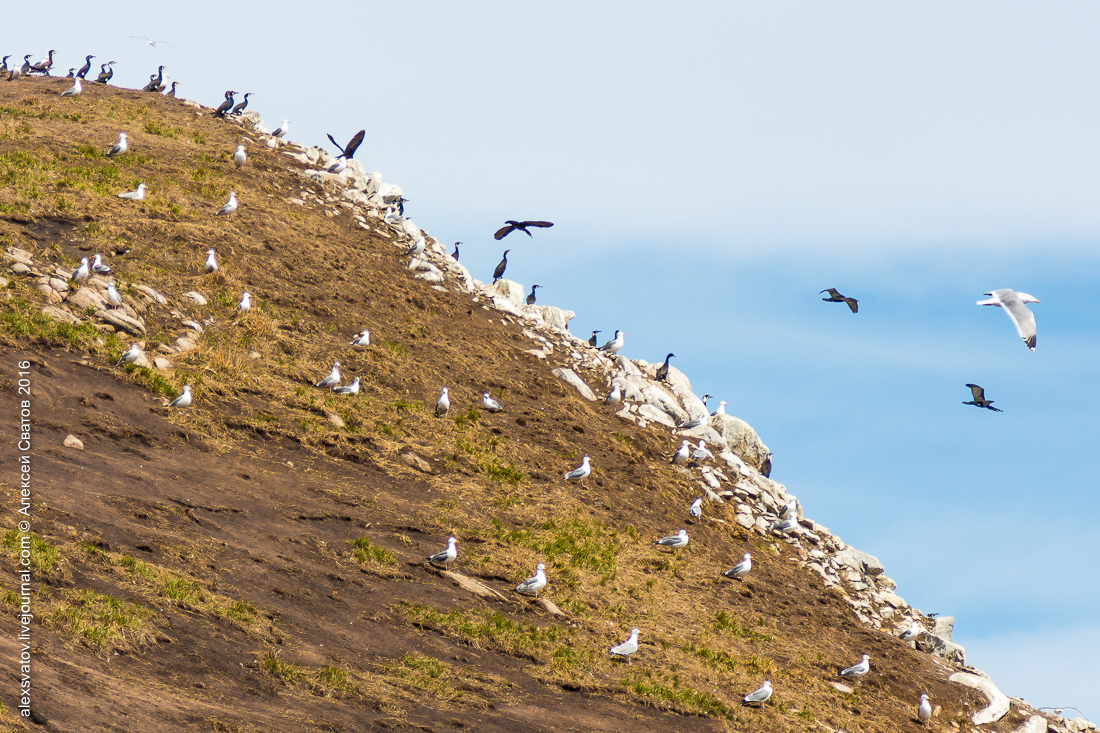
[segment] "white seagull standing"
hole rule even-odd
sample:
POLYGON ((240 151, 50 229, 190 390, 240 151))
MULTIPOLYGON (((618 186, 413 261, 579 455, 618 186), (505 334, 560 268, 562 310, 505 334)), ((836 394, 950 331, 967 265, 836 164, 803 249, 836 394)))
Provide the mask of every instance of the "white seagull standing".
POLYGON ((59 96, 63 97, 80 95, 82 92, 82 84, 81 79, 75 77, 72 86, 64 91, 61 92, 59 96))
POLYGON ((718 416, 725 415, 725 408, 728 402, 724 401, 720 401, 719 406, 715 411, 711 413, 711 416, 718 416))
POLYGON ((707 459, 713 459, 714 455, 707 447, 705 440, 700 439, 695 449, 692 453, 692 460, 696 462, 701 462, 707 459))
POLYGON ((86 257, 81 259, 80 265, 73 274, 71 280, 77 283, 83 283, 89 278, 89 269, 88 260, 86 257))
POLYGON ((335 174, 339 174, 345 171, 347 167, 346 159, 342 154, 327 168, 327 172, 335 174))
POLYGON ((790 533, 798 528, 799 524, 797 516, 791 516, 789 517, 778 521, 772 524, 769 529, 785 535, 790 533))
POLYGON ((537 564, 535 575, 525 580, 516 586, 515 590, 522 594, 533 595, 537 597, 537 593, 547 585, 547 579, 544 571, 545 565, 541 562, 537 564))
POLYGON ((342 386, 340 385, 332 387, 334 392, 340 394, 358 394, 360 387, 360 381, 358 377, 356 377, 351 384, 342 386))
POLYGON ((214 249, 206 250, 207 256, 204 267, 204 271, 207 273, 214 273, 218 268, 218 264, 216 258, 216 254, 214 249))
POLYGON ((604 404, 617 404, 622 402, 622 393, 621 386, 616 383, 613 387, 612 391, 608 394, 604 401, 604 404))
POLYGON ((282 122, 281 126, 271 133, 272 137, 281 138, 285 136, 289 129, 289 122, 285 118, 282 122))
POLYGON ((977 305, 1002 307, 1011 319, 1021 337, 1030 350, 1034 351, 1036 347, 1036 323, 1033 313, 1026 307, 1026 303, 1040 303, 1039 299, 1026 293, 1018 292, 1008 289, 998 289, 984 294, 991 297, 987 300, 977 301, 977 305))
POLYGON ((444 415, 450 408, 449 390, 447 387, 443 387, 440 395, 437 400, 435 407, 435 414, 438 416, 444 415))
POLYGON ((868 673, 870 669, 869 658, 869 654, 863 654, 862 659, 859 663, 843 669, 839 670, 837 674, 839 676, 851 679, 859 679, 868 673))
POLYGON ((653 544, 676 549, 682 548, 687 546, 689 542, 689 538, 686 529, 681 528, 676 535, 664 537, 654 541, 653 544))
POLYGON ((191 405, 192 399, 191 385, 186 385, 183 389, 182 393, 168 404, 168 407, 185 408, 191 405))
POLYGON ((922 694, 920 703, 917 710, 917 716, 922 725, 927 724, 932 715, 932 708, 930 703, 928 694, 922 694))
POLYGON ((625 334, 617 329, 614 338, 603 345, 600 350, 610 354, 615 354, 623 347, 625 334))
POLYGON ((688 513, 691 518, 696 519, 700 517, 702 513, 702 498, 696 498, 689 507, 688 513))
POLYGON ((610 648, 610 653, 621 656, 627 659, 628 664, 632 664, 631 657, 638 649, 638 642, 639 628, 633 628, 629 638, 621 644, 610 648))
POLYGON ((369 346, 370 342, 370 335, 369 330, 365 329, 350 341, 350 345, 361 346, 369 346))
POLYGON ((788 518, 797 513, 797 500, 795 497, 791 496, 786 504, 782 508, 778 514, 779 518, 784 519, 788 518))
POLYGON ((488 392, 484 393, 483 392, 482 403, 483 408, 488 411, 494 413, 502 411, 503 409, 499 402, 492 398, 488 392))
POLYGON ((725 571, 721 574, 726 577, 739 579, 743 581, 745 575, 747 575, 752 568, 751 556, 750 553, 745 553, 741 562, 738 563, 728 570, 725 571))
POLYGON ((130 363, 136 361, 143 353, 142 349, 138 347, 138 343, 134 342, 130 347, 122 356, 116 366, 120 366, 126 363, 130 363))
POLYGON ((442 565, 447 568, 457 557, 456 538, 452 536, 448 540, 446 549, 427 558, 429 563, 436 565, 442 565))
POLYGON ((103 263, 101 254, 97 253, 94 256, 91 266, 91 271, 99 275, 106 275, 111 272, 111 268, 103 263))
POLYGON ((340 363, 335 361, 330 374, 315 384, 316 387, 331 387, 339 384, 341 380, 341 375, 339 369, 340 363))
POLYGON ((146 184, 142 181, 138 186, 136 190, 118 194, 117 196, 122 199, 138 201, 143 200, 145 196, 146 184))
POLYGON ((582 481, 591 474, 590 457, 586 455, 583 457, 581 466, 577 468, 567 472, 563 476, 563 480, 569 481, 572 480, 580 480, 582 481))
POLYGON ((757 703, 761 704, 768 700, 771 696, 773 691, 771 684, 769 680, 765 680, 762 684, 760 688, 744 696, 740 704, 743 705, 757 703))
POLYGON ((234 163, 238 169, 244 166, 247 161, 247 156, 244 145, 240 143, 237 147, 233 157, 234 163))
POLYGON ((229 215, 237 211, 238 207, 238 201, 235 192, 231 192, 227 202, 219 211, 214 214, 214 216, 229 215))
POLYGON ((418 237, 414 243, 410 246, 406 252, 406 256, 418 255, 424 251, 426 247, 426 242, 424 237, 418 237))
POLYGON ((251 307, 251 295, 246 290, 242 295, 236 311, 243 316, 247 314, 251 307))
POLYGON ((679 464, 686 463, 690 457, 690 448, 689 450, 690 441, 685 439, 682 442, 680 447, 670 461, 674 464, 679 464))
POLYGON ((913 619, 910 626, 899 635, 899 639, 906 641, 916 638, 920 633, 924 631, 924 627, 920 623, 913 619))
POLYGON ((106 297, 109 304, 114 307, 119 307, 123 305, 121 297, 114 284, 109 282, 106 293, 106 297))
POLYGON ((128 150, 128 141, 126 133, 120 131, 118 142, 106 152, 106 157, 112 157, 126 153, 128 150))

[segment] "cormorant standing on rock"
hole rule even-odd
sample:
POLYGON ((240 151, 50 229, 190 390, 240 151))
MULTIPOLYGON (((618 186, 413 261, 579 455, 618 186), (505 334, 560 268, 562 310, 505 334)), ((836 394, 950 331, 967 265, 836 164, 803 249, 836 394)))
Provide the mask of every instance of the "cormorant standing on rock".
POLYGON ((454 250, 451 256, 455 261, 459 261, 459 246, 464 243, 460 242, 455 242, 454 250))
POLYGON ((507 254, 511 251, 505 249, 502 260, 495 269, 493 275, 494 279, 494 283, 503 277, 507 266, 507 254))
POLYGON ((78 78, 85 79, 87 74, 91 67, 91 60, 96 57, 93 55, 87 55, 85 64, 75 73, 78 78))
POLYGON ((101 71, 96 80, 99 83, 106 84, 113 78, 113 66, 116 61, 111 61, 106 64, 101 65, 101 71))
POLYGON ((170 89, 165 95, 166 97, 175 98, 176 94, 176 89, 178 82, 173 81, 170 89))
POLYGON ((535 290, 543 286, 537 285, 533 285, 531 293, 527 296, 526 301, 526 305, 534 305, 536 301, 536 297, 535 290))
POLYGON ((234 91, 227 91, 225 94, 225 100, 216 110, 214 114, 215 117, 224 118, 226 114, 234 105, 234 95, 238 92, 234 91))
POLYGON ((240 116, 244 112, 248 105, 248 100, 252 93, 244 93, 243 101, 234 106, 231 111, 230 114, 234 116, 240 116))
POLYGON ((669 353, 666 357, 662 366, 658 367, 655 378, 658 382, 667 380, 669 368, 669 359, 677 355, 673 353, 669 353))

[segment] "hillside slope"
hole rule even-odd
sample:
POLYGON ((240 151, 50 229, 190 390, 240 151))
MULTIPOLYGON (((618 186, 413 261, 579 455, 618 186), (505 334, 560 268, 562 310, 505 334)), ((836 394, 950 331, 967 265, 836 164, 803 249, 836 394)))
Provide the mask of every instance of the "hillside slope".
MULTIPOLYGON (((972 714, 988 704, 979 692, 947 680, 962 667, 914 648, 891 633, 913 610, 872 608, 857 590, 891 591, 872 571, 840 578, 829 555, 846 549, 807 519, 798 538, 766 531, 782 487, 768 480, 764 454, 743 454, 743 477, 729 460, 686 471, 667 462, 680 441, 655 413, 617 411, 584 398, 552 370, 569 368, 601 395, 617 369, 644 386, 646 365, 608 360, 547 324, 565 316, 546 309, 533 322, 436 251, 412 272, 405 254, 414 225, 384 219, 383 198, 395 190, 357 172, 358 185, 317 173, 318 152, 268 142, 251 121, 225 122, 181 100, 91 84, 79 98, 57 99, 66 80, 35 79, 0 86, 0 243, 6 251, 0 319, 0 411, 6 444, 17 444, 19 362, 30 362, 34 541, 33 728, 67 731, 647 730, 886 731, 916 729, 915 706, 923 691, 940 707, 932 729, 973 730, 972 714), (110 310, 98 301, 107 279, 93 277, 82 290, 65 283, 81 258, 103 252, 126 305, 110 310), (363 390, 346 397, 313 387, 335 361, 363 390), (542 560, 548 568, 547 604, 511 592, 542 560), (461 552, 452 576, 423 563, 454 535, 461 552), (859 682, 837 688, 835 672, 868 653, 873 671, 859 682), (642 647, 629 665, 606 651, 639 627, 642 647), (777 693, 759 709, 737 704, 766 678, 777 693), (691 545, 671 553, 651 543, 684 525, 691 545), (743 584, 719 574, 750 551, 755 567, 743 584), (582 486, 559 478, 588 454, 595 471, 582 486), (133 340, 142 344, 150 366, 114 366, 133 340), (715 489, 701 520, 687 524, 686 506, 705 489, 715 489), (183 411, 162 406, 186 384, 194 385, 195 403, 183 411), (242 201, 237 215, 213 217, 232 189, 242 201), (111 160, 102 155, 125 130, 131 151, 111 160), (442 386, 450 388, 452 409, 440 418, 432 409, 442 386), (222 267, 211 275, 201 269, 207 249, 216 249, 222 267), (149 187, 144 202, 117 199, 141 181, 149 187), (253 311, 239 318, 234 308, 245 289, 253 295, 253 311), (486 390, 506 406, 496 415, 479 408, 486 390), (230 156, 243 140, 250 162, 238 171, 230 156), (347 343, 363 327, 372 331, 368 348, 347 343), (63 445, 70 433, 84 449, 63 445)), ((6 563, 0 653, 17 659, 19 485, 12 470, 4 475, 6 563)), ((1015 702, 1011 713, 981 730, 1013 731, 1033 713, 1015 702)), ((2 688, 5 722, 19 728, 15 682, 2 688)))

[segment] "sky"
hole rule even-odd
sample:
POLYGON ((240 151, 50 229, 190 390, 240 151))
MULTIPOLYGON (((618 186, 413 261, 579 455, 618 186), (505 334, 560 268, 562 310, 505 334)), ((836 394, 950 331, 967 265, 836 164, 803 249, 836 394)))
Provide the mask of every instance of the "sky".
POLYGON ((320 145, 367 129, 357 159, 406 191, 408 215, 445 244, 463 240, 462 262, 487 281, 504 247, 490 236, 506 218, 548 219, 555 228, 509 239, 509 279, 542 285, 539 301, 576 311, 573 333, 624 330, 628 357, 656 362, 671 352, 696 389, 729 402, 728 411, 751 423, 774 453, 773 477, 798 496, 808 514, 852 545, 880 557, 903 598, 924 611, 957 616, 955 639, 1003 691, 1038 706, 1073 706, 1100 722, 1100 576, 1093 568, 1100 468, 1093 422, 1100 399, 1094 376, 1100 353, 1100 320, 1093 293, 1100 274, 1100 94, 1100 4, 1074 0, 1044 4, 1004 1, 894 3, 738 2, 475 3, 269 2, 260 7, 195 0, 184 15, 166 4, 114 2, 108 12, 87 13, 84 3, 20 4, 6 11, 1 53, 38 58, 54 47, 62 73, 91 53, 116 63, 116 83, 140 88, 161 63, 184 97, 215 106, 227 88, 254 92, 251 104, 272 128, 287 117, 295 141, 320 145), (974 305, 986 291, 1008 287, 1037 296, 1038 349, 1029 353, 1002 311, 974 305), (983 385, 1003 414, 966 406, 968 381, 983 385), (828 286, 860 300, 860 313, 818 299, 828 286), (169 42, 154 49, 131 35, 169 42))

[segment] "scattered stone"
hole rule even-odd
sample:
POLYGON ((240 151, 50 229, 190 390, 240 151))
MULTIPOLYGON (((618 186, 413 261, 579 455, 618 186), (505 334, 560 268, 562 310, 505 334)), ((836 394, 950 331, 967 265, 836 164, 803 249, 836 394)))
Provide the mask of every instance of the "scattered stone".
POLYGON ((853 688, 839 682, 834 682, 831 683, 834 688, 843 693, 848 694, 853 693, 853 688))
POLYGON ((82 319, 74 315, 67 310, 52 305, 48 305, 42 308, 42 313, 57 321, 72 324, 78 324, 82 323, 82 319))
POLYGON ((261 353, 256 351, 252 351, 249 355, 249 358, 254 359, 258 359, 262 358, 262 354, 261 353))
POLYGON ((79 311, 85 311, 90 308, 94 310, 101 310, 107 307, 105 299, 98 292, 91 288, 87 287, 82 287, 68 296, 67 301, 71 308, 75 308, 79 311))
POLYGON ((197 342, 190 337, 186 336, 182 336, 176 339, 174 349, 176 353, 183 353, 197 348, 197 342))
POLYGON ((95 314, 98 318, 119 329, 134 335, 142 336, 146 335, 146 329, 143 323, 139 320, 116 310, 104 310, 95 314))
POLYGON ((183 320, 182 325, 195 331, 199 334, 203 333, 203 329, 200 324, 193 320, 183 320))
POLYGON ((972 720, 975 725, 983 725, 998 721, 1008 713, 1010 708, 1009 700, 992 682, 989 678, 975 674, 963 672, 958 672, 948 677, 949 681, 976 689, 986 696, 990 704, 985 708, 976 712, 972 715, 972 720))
POLYGON ((183 297, 189 299, 198 305, 203 306, 207 305, 207 299, 202 294, 195 291, 189 291, 184 293, 183 297))
POLYGON ((835 560, 839 563, 854 569, 865 575, 875 576, 884 573, 884 567, 878 559, 867 553, 852 548, 848 548, 835 554, 835 560))
POLYGON ((560 617, 567 617, 567 614, 559 607, 549 599, 545 598, 540 598, 535 601, 552 615, 560 617))
POLYGON ((15 262, 8 267, 8 268, 13 274, 23 276, 32 274, 31 268, 22 262, 15 262))
POLYGON ((62 295, 48 284, 49 283, 41 282, 35 285, 36 291, 42 294, 42 295, 49 303, 54 304, 61 303, 63 299, 62 295))
POLYGON ((63 441, 63 445, 66 447, 72 448, 80 450, 84 450, 84 444, 80 439, 70 433, 63 441))
POLYGON ((1042 715, 1033 715, 1021 726, 1012 733, 1046 733, 1047 729, 1047 721, 1042 715))
POLYGON ((955 616, 940 616, 935 619, 933 625, 932 633, 937 636, 946 641, 951 641, 955 622, 955 616))
POLYGON ((465 576, 453 571, 438 571, 440 575, 453 581, 460 587, 478 596, 488 598, 502 600, 506 600, 505 596, 475 579, 465 576))
POLYGON ((574 372, 570 369, 564 368, 556 368, 552 370, 553 374, 574 387, 584 398, 590 401, 596 401, 596 396, 583 380, 574 372))
POLYGON ((401 457, 404 463, 415 469, 428 474, 432 474, 432 466, 427 460, 412 452, 405 452, 401 457))
POLYGON ((167 305, 168 303, 167 299, 157 291, 146 285, 140 284, 136 284, 131 287, 143 297, 151 302, 155 302, 161 305, 167 305))
POLYGON ((335 413, 330 411, 326 411, 325 415, 329 422, 338 428, 344 428, 346 425, 343 419, 339 415, 335 413))
POLYGON ((167 359, 163 357, 155 357, 153 360, 153 366, 157 369, 162 371, 167 370, 171 368, 171 362, 167 359))

